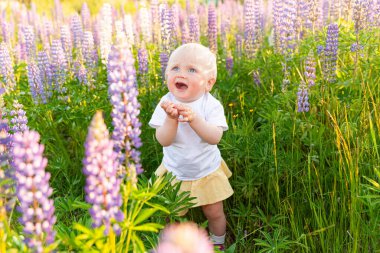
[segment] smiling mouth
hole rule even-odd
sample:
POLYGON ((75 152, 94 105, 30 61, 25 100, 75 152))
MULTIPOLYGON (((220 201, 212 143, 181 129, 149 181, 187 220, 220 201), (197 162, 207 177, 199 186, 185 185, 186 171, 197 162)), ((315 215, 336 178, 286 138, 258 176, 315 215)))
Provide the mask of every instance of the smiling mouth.
POLYGON ((186 90, 188 87, 188 85, 184 83, 180 82, 176 82, 175 85, 177 89, 182 90, 186 90))

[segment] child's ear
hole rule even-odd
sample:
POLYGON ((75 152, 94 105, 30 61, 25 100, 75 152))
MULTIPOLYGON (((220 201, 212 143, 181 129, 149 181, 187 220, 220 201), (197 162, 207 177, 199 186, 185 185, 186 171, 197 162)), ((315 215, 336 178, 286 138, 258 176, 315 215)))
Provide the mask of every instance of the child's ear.
POLYGON ((211 91, 212 88, 216 81, 216 79, 214 78, 210 78, 207 83, 206 90, 207 92, 211 91))

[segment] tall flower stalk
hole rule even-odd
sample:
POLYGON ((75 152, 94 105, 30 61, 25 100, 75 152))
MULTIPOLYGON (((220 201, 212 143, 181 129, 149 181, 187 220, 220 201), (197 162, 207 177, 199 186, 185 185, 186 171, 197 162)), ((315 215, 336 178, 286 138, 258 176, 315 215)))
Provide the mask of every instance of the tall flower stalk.
POLYGON ((113 149, 113 141, 109 139, 109 133, 103 119, 102 113, 98 111, 93 118, 91 122, 85 144, 85 157, 83 161, 83 172, 86 177, 86 183, 85 187, 86 197, 86 201, 92 205, 89 211, 93 221, 93 227, 105 226, 105 234, 109 234, 111 226, 116 235, 120 233, 120 226, 113 221, 122 222, 124 218, 123 212, 119 209, 122 204, 120 192, 121 179, 117 175, 118 164, 117 155, 113 149))
POLYGON ((27 131, 23 133, 17 133, 13 136, 12 141, 13 145, 12 150, 12 166, 15 170, 16 188, 16 193, 20 203, 18 210, 21 213, 20 222, 22 224, 25 237, 24 241, 33 252, 44 252, 43 248, 53 243, 55 239, 55 234, 53 227, 56 221, 54 214, 54 206, 53 201, 50 197, 53 191, 49 185, 50 173, 44 171, 47 164, 47 159, 43 156, 44 146, 39 144, 40 138, 39 134, 34 131, 27 131))
POLYGON ((217 53, 217 17, 215 8, 213 4, 210 4, 208 10, 208 37, 210 50, 215 53, 217 53))
POLYGON ((122 42, 113 46, 108 61, 108 71, 109 95, 112 106, 112 123, 114 127, 112 138, 115 142, 114 148, 118 155, 120 164, 124 164, 124 160, 127 168, 129 168, 134 165, 138 174, 142 172, 142 167, 140 161, 140 153, 138 149, 142 144, 139 136, 141 132, 140 128, 141 124, 138 117, 140 110, 140 104, 137 99, 138 93, 136 78, 136 72, 134 66, 134 58, 126 42, 122 42))
POLYGON ((337 24, 330 24, 328 27, 327 32, 326 45, 324 51, 324 60, 323 69, 325 80, 331 83, 335 82, 336 78, 336 66, 337 62, 338 44, 339 28, 337 24))
POLYGON ((13 62, 10 55, 7 44, 3 41, 0 45, 0 88, 4 88, 6 90, 5 91, 9 92, 14 89, 15 84, 15 78, 13 68, 13 62))

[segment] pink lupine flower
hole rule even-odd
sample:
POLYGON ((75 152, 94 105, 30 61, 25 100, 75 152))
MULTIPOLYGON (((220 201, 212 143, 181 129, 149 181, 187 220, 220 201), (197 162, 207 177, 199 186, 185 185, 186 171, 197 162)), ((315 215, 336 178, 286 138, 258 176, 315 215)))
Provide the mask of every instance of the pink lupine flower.
POLYGON ((169 225, 164 229, 157 248, 155 253, 214 253, 212 242, 210 241, 206 231, 195 223, 187 222, 188 223, 173 224, 169 225))

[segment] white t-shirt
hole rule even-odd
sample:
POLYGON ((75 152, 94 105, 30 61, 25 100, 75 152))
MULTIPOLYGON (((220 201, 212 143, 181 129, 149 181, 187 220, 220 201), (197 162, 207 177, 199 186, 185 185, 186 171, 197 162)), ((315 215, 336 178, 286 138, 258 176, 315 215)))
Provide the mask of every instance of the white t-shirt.
MULTIPOLYGON (((163 165, 180 180, 185 181, 190 181, 199 179, 208 175, 218 169, 221 163, 221 155, 217 145, 211 145, 201 139, 187 122, 179 122, 176 138, 171 145, 163 148, 163 165)), ((185 103, 179 102, 170 92, 163 96, 155 109, 149 124, 151 127, 156 128, 163 125, 167 115, 160 105, 164 101, 171 101, 177 104, 181 103, 191 107, 195 113, 203 118, 208 122, 214 125, 222 127, 225 132, 228 128, 223 107, 218 100, 208 93, 197 100, 189 103, 185 103)))

